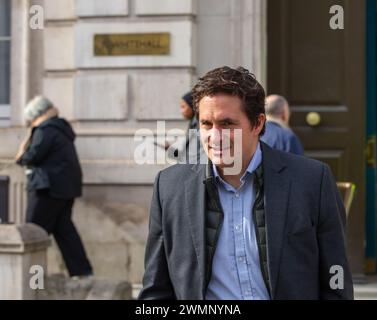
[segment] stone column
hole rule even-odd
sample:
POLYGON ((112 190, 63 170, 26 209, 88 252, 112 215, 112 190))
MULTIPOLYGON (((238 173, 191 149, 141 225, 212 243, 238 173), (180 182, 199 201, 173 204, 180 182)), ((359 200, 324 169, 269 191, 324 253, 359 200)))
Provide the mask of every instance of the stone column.
POLYGON ((231 41, 230 41, 232 49, 232 64, 235 66, 243 66, 252 71, 256 76, 259 82, 265 87, 267 80, 266 73, 267 49, 267 30, 266 26, 267 20, 267 5, 265 0, 255 0, 251 1, 247 0, 230 1, 231 11, 231 41))
POLYGON ((36 225, 32 224, 24 224, 20 225, 14 224, 0 224, 0 300, 32 300, 37 298, 37 293, 38 289, 32 289, 30 285, 32 277, 36 276, 38 271, 40 276, 47 274, 46 254, 47 248, 50 244, 50 240, 47 233, 42 229, 36 225))
MULTIPOLYGON (((25 215, 27 206, 26 178, 23 168, 15 164, 13 160, 2 160, 0 163, 0 175, 8 176, 10 177, 9 194, 9 222, 19 224, 25 223, 26 219, 25 215)), ((5 137, 6 140, 9 137, 5 137)))
POLYGON ((267 34, 267 0, 224 0, 220 1, 206 0, 200 0, 198 3, 197 27, 198 49, 198 57, 197 70, 198 76, 202 76, 206 72, 216 67, 227 65, 233 67, 242 66, 254 73, 262 85, 266 86, 267 34))
POLYGON ((265 90, 267 86, 267 14, 267 1, 263 0, 252 0, 254 1, 243 0, 243 23, 242 42, 244 47, 242 57, 242 65, 250 66, 249 68, 254 72, 258 80, 264 86, 265 90))

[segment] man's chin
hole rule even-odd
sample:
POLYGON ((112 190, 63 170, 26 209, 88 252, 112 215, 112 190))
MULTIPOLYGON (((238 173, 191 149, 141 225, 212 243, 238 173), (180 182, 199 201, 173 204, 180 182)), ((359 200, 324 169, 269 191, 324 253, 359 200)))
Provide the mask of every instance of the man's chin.
POLYGON ((232 167, 234 164, 234 159, 224 159, 224 157, 219 157, 211 155, 209 157, 212 163, 216 165, 217 167, 221 168, 232 167))

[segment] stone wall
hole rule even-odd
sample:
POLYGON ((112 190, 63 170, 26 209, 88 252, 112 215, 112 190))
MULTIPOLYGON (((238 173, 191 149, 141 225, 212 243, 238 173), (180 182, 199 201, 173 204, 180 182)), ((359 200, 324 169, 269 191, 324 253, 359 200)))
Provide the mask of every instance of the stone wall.
MULTIPOLYGON (((143 271, 144 247, 147 231, 149 204, 152 194, 152 189, 151 185, 117 186, 85 185, 83 192, 83 197, 76 200, 73 213, 73 218, 94 268, 95 275, 99 277, 116 280, 124 280, 133 283, 140 283, 143 271)), ((25 211, 27 204, 24 172, 20 167, 10 162, 0 164, 0 175, 10 176, 10 215, 9 220, 12 222, 21 223, 25 221, 25 211)), ((49 274, 62 273, 67 274, 65 266, 55 241, 52 241, 52 245, 48 250, 48 270, 49 274)))
MULTIPOLYGON (((155 165, 138 165, 134 162, 135 134, 139 129, 150 129, 156 137, 159 133, 156 124, 156 120, 166 120, 166 129, 175 128, 185 129, 187 124, 181 119, 179 108, 180 97, 191 87, 197 77, 212 68, 223 65, 237 66, 242 65, 250 69, 264 82, 266 53, 265 38, 265 0, 106 0, 12 0, 12 58, 11 113, 10 126, 0 129, 0 174, 9 174, 11 178, 11 217, 14 222, 23 222, 26 203, 23 171, 14 165, 12 160, 19 144, 26 132, 22 126, 22 110, 26 101, 36 94, 44 94, 52 100, 60 110, 62 116, 70 120, 77 134, 76 146, 84 173, 84 195, 75 204, 74 218, 94 267, 95 273, 100 276, 140 283, 143 272, 144 244, 147 234, 148 213, 155 174, 169 164, 155 165), (141 32, 168 32, 171 40, 170 54, 165 56, 132 56, 98 57, 93 54, 93 36, 99 33, 136 33, 141 32), (27 28, 28 10, 33 3, 44 7, 45 26, 43 30, 31 30, 27 28)), ((48 250, 49 273, 66 272, 55 244, 48 250)))

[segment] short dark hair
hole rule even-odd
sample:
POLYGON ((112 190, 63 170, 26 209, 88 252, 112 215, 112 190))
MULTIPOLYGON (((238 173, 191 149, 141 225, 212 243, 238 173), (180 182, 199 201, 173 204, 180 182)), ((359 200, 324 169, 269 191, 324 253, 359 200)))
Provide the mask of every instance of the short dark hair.
MULTIPOLYGON (((197 118, 199 117, 199 103, 202 98, 206 96, 213 96, 219 93, 227 94, 239 97, 243 103, 244 110, 253 128, 259 124, 259 114, 265 114, 265 91, 261 84, 256 79, 255 75, 251 73, 246 69, 241 66, 235 69, 225 66, 210 71, 198 80, 192 91, 194 108, 197 118)), ((265 126, 264 125, 260 134, 262 136, 265 130, 265 126)))

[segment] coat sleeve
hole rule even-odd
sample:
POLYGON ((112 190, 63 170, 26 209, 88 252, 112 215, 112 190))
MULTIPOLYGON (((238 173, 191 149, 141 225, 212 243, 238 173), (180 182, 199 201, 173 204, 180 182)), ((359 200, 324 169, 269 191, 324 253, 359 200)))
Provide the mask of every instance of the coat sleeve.
POLYGON ((317 234, 318 238, 320 265, 320 299, 354 299, 352 278, 348 263, 346 248, 346 239, 345 234, 346 216, 344 206, 335 182, 332 176, 330 168, 324 164, 322 175, 320 209, 317 234))
POLYGON ((17 163, 23 166, 38 166, 46 157, 51 149, 53 142, 52 135, 53 133, 47 130, 36 129, 33 134, 31 143, 25 152, 17 163))
POLYGON ((149 233, 146 246, 145 259, 145 271, 143 279, 143 287, 138 297, 139 300, 168 300, 176 299, 173 287, 169 276, 169 272, 164 247, 164 237, 162 225, 162 213, 159 192, 160 188, 159 186, 160 172, 155 179, 154 188, 150 212, 149 229, 149 233))

